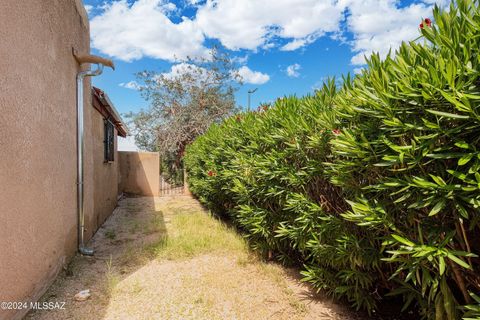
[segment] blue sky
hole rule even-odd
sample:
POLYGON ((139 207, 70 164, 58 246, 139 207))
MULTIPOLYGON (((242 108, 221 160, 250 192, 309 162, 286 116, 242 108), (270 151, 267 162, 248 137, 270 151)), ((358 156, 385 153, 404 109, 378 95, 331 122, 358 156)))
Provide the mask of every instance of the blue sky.
POLYGON ((94 79, 93 83, 107 93, 121 114, 149 107, 135 88, 135 73, 145 70, 168 72, 178 63, 178 58, 189 56, 202 56, 214 44, 221 46, 238 61, 245 83, 236 95, 237 104, 244 107, 247 103, 247 90, 259 88, 252 96, 252 108, 263 102, 268 102, 285 95, 304 95, 312 92, 326 77, 358 72, 364 65, 363 55, 378 52, 383 56, 392 48, 398 47, 401 41, 415 39, 418 35, 418 26, 422 18, 431 17, 431 10, 435 2, 442 7, 447 1, 421 0, 397 1, 391 0, 155 0, 83 0, 90 18, 92 53, 111 58, 116 64, 116 71, 108 70, 101 76, 94 79))

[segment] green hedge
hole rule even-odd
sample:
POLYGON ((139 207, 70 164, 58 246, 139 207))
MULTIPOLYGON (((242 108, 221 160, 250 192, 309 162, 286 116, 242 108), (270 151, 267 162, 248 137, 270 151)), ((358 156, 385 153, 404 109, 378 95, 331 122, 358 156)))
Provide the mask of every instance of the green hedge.
POLYGON ((405 310, 413 308, 428 319, 480 318, 480 271, 478 255, 480 251, 479 215, 480 195, 480 80, 480 12, 477 1, 454 2, 447 11, 433 10, 434 23, 430 26, 425 21, 419 41, 402 45, 395 55, 382 60, 376 55, 370 56, 367 68, 353 79, 347 76, 338 91, 334 81, 329 81, 313 95, 302 98, 293 97, 278 99, 273 106, 263 106, 259 111, 240 114, 212 127, 188 147, 185 158, 191 190, 211 210, 230 219, 245 233, 253 247, 284 262, 304 264, 304 279, 333 296, 349 301, 354 307, 371 312, 391 296, 399 295, 405 302, 405 310))

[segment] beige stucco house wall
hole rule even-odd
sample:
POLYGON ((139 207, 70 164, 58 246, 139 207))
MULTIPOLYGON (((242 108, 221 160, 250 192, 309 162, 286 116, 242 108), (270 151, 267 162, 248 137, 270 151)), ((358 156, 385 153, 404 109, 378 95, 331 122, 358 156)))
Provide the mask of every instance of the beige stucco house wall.
MULTIPOLYGON (((103 142, 104 132, 104 118, 98 112, 94 112, 92 116, 92 145, 93 149, 92 156, 93 156, 94 184, 94 196, 93 194, 94 205, 93 216, 86 218, 86 235, 90 238, 95 231, 100 227, 116 206, 118 193, 118 152, 115 152, 115 161, 106 163, 104 160, 104 146, 103 142)), ((115 128, 115 136, 116 138, 119 132, 115 128)), ((115 140, 115 145, 117 145, 117 141, 115 140)), ((117 146, 114 149, 117 150, 117 146)))
POLYGON ((99 89, 95 88, 92 92, 92 105, 98 109, 92 108, 90 134, 87 138, 91 139, 92 147, 93 183, 93 215, 86 216, 86 234, 89 238, 99 228, 112 212, 116 206, 118 195, 122 192, 119 188, 119 164, 120 160, 117 149, 118 143, 117 136, 126 136, 126 129, 112 103, 106 94, 99 89), (115 123, 114 132, 114 161, 106 162, 104 156, 105 147, 104 142, 105 138, 104 123, 108 118, 115 123), (100 95, 103 99, 103 104, 98 98, 100 95), (108 107, 108 111, 105 107, 108 107))
MULTIPOLYGON (((80 0, 0 0, 0 220, 0 301, 36 301, 45 291, 62 268, 77 251, 76 163, 76 75, 81 69, 72 54, 72 46, 80 54, 89 53, 89 26, 85 10, 80 0)), ((105 163, 103 157, 103 117, 91 105, 91 92, 89 79, 84 85, 85 117, 85 192, 86 240, 89 239, 115 206, 118 189, 118 162, 105 163)), ((0 310, 0 319, 20 319, 26 311, 10 311, 0 310)))

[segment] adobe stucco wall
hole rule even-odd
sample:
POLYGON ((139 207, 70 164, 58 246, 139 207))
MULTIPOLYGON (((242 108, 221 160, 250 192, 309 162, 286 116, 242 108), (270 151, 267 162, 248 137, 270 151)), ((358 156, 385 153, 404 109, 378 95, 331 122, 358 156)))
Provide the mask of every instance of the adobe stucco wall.
MULTIPOLYGON (((80 68, 72 55, 72 46, 80 53, 89 53, 89 29, 86 14, 80 0, 0 0, 0 227, 0 301, 35 301, 45 290, 68 259, 76 252, 77 238, 76 186, 76 75, 80 68)), ((93 157, 89 156, 85 164, 86 187, 85 199, 90 199, 86 204, 86 215, 92 215, 94 207, 93 196, 93 157)), ((85 85, 85 118, 86 132, 91 125, 92 108, 88 106, 90 99, 90 86, 88 81, 85 85)), ((24 312, 0 310, 0 319, 20 318, 24 312)), ((92 140, 87 139, 86 152, 92 155, 92 140)))
POLYGON ((118 152, 119 164, 119 180, 120 185, 119 187, 122 192, 139 195, 150 196, 158 196, 159 190, 159 154, 152 152, 123 152, 118 152))
MULTIPOLYGON (((113 211, 117 204, 118 186, 118 153, 115 151, 114 162, 104 162, 104 118, 98 111, 91 107, 92 115, 91 113, 92 126, 90 131, 91 133, 93 165, 93 181, 94 185, 93 206, 93 215, 86 217, 86 236, 90 238, 95 231, 101 226, 106 219, 113 211)), ((117 131, 115 128, 115 150, 117 150, 117 131)))

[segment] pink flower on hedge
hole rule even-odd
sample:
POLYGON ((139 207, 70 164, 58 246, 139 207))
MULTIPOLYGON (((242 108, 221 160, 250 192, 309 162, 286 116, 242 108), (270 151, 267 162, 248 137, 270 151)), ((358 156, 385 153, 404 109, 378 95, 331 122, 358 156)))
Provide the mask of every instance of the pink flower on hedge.
POLYGON ((422 29, 424 29, 425 25, 429 27, 431 27, 432 23, 431 19, 427 18, 425 19, 424 19, 422 23, 420 23, 419 27, 422 29))
POLYGON ((341 132, 340 129, 335 129, 331 131, 334 133, 332 134, 339 135, 340 135, 341 132))
POLYGON ((212 177, 213 176, 215 175, 215 172, 211 170, 209 171, 208 172, 208 176, 212 177))

